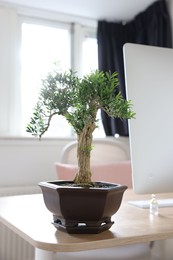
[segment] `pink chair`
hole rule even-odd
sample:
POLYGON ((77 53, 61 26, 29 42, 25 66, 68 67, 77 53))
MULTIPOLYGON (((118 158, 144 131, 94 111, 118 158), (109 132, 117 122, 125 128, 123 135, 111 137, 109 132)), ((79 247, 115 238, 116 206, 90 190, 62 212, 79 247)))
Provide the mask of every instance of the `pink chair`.
MULTIPOLYGON (((125 160, 127 161, 122 161, 118 162, 101 164, 92 164, 91 166, 92 174, 93 172, 92 179, 94 181, 101 181, 117 183, 126 185, 130 188, 132 188, 132 187, 131 165, 130 160, 125 160)), ((56 162, 55 164, 57 176, 58 179, 67 180, 73 180, 77 171, 77 165, 71 164, 60 163, 56 162)))

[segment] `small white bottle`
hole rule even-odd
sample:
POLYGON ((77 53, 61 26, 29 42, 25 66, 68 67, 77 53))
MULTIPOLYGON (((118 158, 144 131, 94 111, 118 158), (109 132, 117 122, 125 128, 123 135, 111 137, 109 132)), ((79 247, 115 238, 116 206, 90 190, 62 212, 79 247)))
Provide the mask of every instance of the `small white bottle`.
POLYGON ((155 194, 150 195, 152 196, 151 200, 150 201, 150 214, 154 215, 158 215, 158 202, 156 198, 155 194))

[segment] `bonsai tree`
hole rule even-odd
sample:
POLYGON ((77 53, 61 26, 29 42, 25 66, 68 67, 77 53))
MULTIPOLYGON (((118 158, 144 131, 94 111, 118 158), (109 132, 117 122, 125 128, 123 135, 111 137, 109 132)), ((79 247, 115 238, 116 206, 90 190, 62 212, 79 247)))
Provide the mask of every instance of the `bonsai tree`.
POLYGON ((61 115, 66 118, 66 119, 73 128, 77 136, 78 146, 77 150, 78 166, 78 171, 74 180, 75 183, 81 185, 90 185, 92 184, 90 164, 90 155, 92 147, 93 132, 98 125, 97 119, 96 118, 98 109, 103 109, 109 116, 124 119, 129 119, 134 117, 134 113, 131 109, 132 105, 130 101, 125 100, 122 96, 118 88, 119 84, 117 73, 106 73, 96 70, 80 79, 72 70, 62 73, 55 70, 48 74, 42 81, 42 88, 30 122, 27 127, 27 132, 40 137, 48 130, 51 120, 54 115, 61 115))

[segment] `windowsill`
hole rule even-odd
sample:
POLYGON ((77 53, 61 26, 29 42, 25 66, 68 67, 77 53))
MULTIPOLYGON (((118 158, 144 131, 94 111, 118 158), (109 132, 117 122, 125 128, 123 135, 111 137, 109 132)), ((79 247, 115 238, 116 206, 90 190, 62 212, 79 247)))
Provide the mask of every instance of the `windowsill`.
MULTIPOLYGON (((67 143, 76 140, 76 137, 42 137, 40 141, 38 137, 16 136, 0 136, 0 145, 55 145, 67 143)), ((118 137, 118 138, 111 136, 113 137, 109 137, 103 136, 105 137, 97 137, 99 138, 94 137, 94 139, 101 139, 105 138, 110 139, 116 139, 120 141, 124 141, 128 143, 129 139, 128 137, 118 137)))
MULTIPOLYGON (((0 136, 0 140, 27 140, 36 141, 40 141, 39 138, 40 137, 34 137, 30 136, 32 137, 24 136, 0 136)), ((42 136, 41 141, 43 140, 44 141, 49 141, 64 140, 76 140, 76 138, 74 137, 43 137, 42 136)))
POLYGON ((46 145, 57 145, 67 143, 76 140, 75 137, 61 137, 57 138, 53 137, 44 137, 40 140, 36 137, 28 137, 10 136, 0 136, 0 146, 5 145, 5 146, 12 145, 27 145, 32 146, 37 145, 41 146, 41 145, 45 146, 46 145))

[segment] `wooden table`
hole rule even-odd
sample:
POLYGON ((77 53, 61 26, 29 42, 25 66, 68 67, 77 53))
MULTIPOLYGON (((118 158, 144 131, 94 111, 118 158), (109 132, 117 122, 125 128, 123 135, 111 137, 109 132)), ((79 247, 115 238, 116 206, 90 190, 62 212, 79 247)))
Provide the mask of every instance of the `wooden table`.
MULTIPOLYGON (((165 208, 159 208, 159 216, 151 216, 148 209, 139 208, 128 204, 128 200, 140 199, 138 200, 148 199, 149 195, 135 195, 130 189, 124 192, 123 202, 118 212, 113 217, 115 223, 109 230, 99 234, 68 234, 58 230, 51 224, 52 220, 52 214, 47 209, 44 204, 42 194, 32 195, 24 195, 0 198, 0 222, 1 222, 35 247, 36 252, 35 257, 36 260, 53 260, 53 252, 74 252, 95 249, 113 247, 120 245, 124 245, 173 238, 173 207, 165 208)), ((173 194, 163 194, 157 197, 160 198, 173 198, 173 194)))

